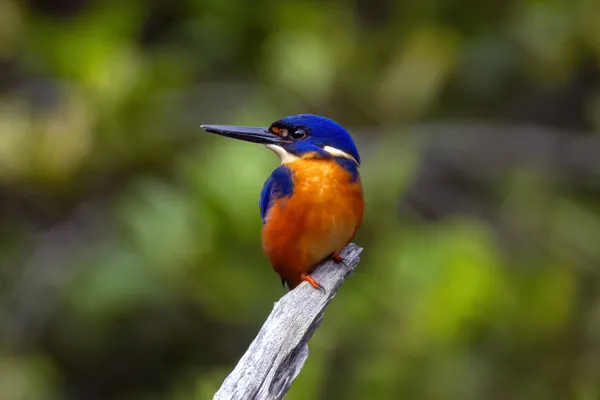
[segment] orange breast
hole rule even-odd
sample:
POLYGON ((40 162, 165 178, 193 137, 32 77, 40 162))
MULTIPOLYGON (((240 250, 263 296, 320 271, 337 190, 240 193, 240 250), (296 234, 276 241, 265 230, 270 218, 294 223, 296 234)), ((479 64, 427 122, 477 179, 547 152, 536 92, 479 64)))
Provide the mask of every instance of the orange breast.
POLYGON ((312 273, 317 264, 349 243, 362 222, 364 207, 360 178, 355 182, 351 182, 351 174, 333 160, 312 158, 295 161, 287 165, 293 172, 294 191, 292 196, 277 200, 268 212, 262 234, 263 248, 273 267, 291 289, 301 282, 300 273, 312 273))

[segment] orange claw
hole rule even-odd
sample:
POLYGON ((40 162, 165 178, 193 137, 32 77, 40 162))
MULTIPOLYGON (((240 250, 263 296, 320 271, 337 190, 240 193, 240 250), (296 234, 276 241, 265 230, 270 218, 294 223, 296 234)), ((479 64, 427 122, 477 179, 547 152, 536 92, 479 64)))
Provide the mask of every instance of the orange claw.
POLYGON ((324 291, 323 287, 313 278, 309 275, 304 273, 301 273, 300 277, 302 281, 305 281, 309 283, 313 288, 324 291))
POLYGON ((331 257, 334 262, 339 263, 343 263, 344 259, 336 252, 331 257))
POLYGON ((347 269, 348 267, 348 266, 345 262, 343 257, 338 253, 342 251, 340 249, 339 251, 332 254, 331 259, 336 263, 340 263, 346 267, 347 269))

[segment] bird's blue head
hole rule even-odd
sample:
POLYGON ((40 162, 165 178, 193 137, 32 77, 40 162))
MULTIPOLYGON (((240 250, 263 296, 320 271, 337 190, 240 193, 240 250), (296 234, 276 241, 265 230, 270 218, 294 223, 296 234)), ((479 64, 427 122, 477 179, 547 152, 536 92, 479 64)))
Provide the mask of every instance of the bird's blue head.
POLYGON ((209 132, 246 141, 264 144, 281 157, 283 163, 310 155, 339 158, 353 161, 356 166, 360 165, 360 156, 351 136, 343 127, 334 121, 322 116, 307 114, 292 115, 273 122, 269 128, 263 128, 216 125, 203 125, 202 128, 209 132))

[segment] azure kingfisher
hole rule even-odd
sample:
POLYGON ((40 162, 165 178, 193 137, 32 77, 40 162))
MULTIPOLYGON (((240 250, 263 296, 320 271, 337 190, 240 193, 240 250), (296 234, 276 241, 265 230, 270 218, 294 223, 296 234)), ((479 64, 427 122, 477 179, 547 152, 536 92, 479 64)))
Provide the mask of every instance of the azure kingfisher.
POLYGON ((282 164, 276 168, 265 182, 259 198, 259 208, 263 223, 262 234, 262 247, 274 269, 290 291, 305 280, 315 288, 322 289, 320 284, 310 275, 319 263, 329 258, 339 263, 344 261, 339 253, 353 238, 362 221, 364 209, 363 191, 359 174, 360 158, 357 148, 349 133, 340 125, 332 120, 321 116, 304 114, 286 117, 274 122, 267 128, 215 125, 201 125, 205 131, 228 137, 264 145, 278 155, 282 164))

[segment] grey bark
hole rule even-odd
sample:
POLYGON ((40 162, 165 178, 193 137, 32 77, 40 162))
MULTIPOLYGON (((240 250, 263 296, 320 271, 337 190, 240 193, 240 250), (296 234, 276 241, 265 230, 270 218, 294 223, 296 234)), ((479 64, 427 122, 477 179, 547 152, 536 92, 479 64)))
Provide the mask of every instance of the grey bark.
POLYGON ((320 324, 325 309, 345 280, 352 274, 359 262, 361 248, 352 243, 345 247, 341 254, 344 259, 343 265, 330 260, 321 264, 312 275, 326 291, 319 291, 305 282, 285 295, 278 301, 258 334, 246 352, 215 395, 214 400, 267 400, 279 400, 285 397, 292 383, 300 372, 308 356, 308 342, 320 324))

